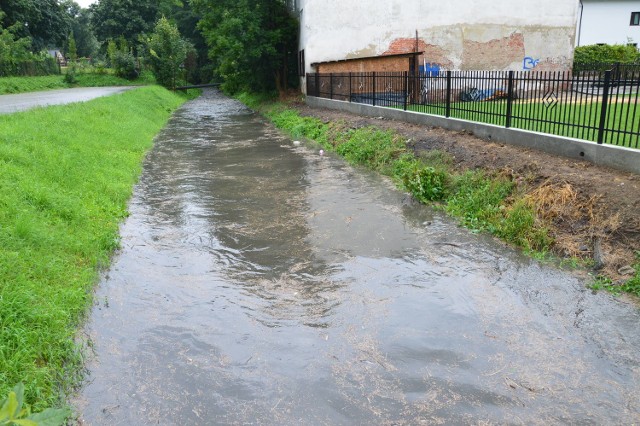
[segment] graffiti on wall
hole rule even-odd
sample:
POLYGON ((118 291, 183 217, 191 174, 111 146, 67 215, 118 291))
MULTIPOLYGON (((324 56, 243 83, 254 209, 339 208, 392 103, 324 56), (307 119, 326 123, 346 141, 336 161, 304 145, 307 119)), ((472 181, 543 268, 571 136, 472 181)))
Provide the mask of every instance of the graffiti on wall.
POLYGON ((539 59, 535 59, 531 57, 524 57, 523 62, 523 70, 530 70, 536 67, 540 61, 539 59))
POLYGON ((431 77, 437 77, 439 74, 441 69, 439 64, 434 63, 430 63, 424 62, 424 64, 420 66, 419 67, 419 71, 420 75, 431 77))

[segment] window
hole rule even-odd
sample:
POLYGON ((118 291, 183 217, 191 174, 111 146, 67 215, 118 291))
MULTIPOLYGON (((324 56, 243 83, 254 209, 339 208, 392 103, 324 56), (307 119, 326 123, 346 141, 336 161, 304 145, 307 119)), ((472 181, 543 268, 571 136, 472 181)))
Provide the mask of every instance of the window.
POLYGON ((633 26, 640 26, 640 12, 632 12, 631 15, 630 25, 633 26))
POLYGON ((298 75, 303 77, 304 75, 305 77, 305 60, 304 49, 298 52, 298 75))

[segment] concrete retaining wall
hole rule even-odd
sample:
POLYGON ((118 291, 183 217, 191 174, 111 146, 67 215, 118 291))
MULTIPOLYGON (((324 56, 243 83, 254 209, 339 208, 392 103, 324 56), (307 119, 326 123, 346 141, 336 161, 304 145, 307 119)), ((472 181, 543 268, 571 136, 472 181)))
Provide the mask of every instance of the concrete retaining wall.
POLYGON ((468 121, 394 109, 307 96, 306 100, 307 104, 313 107, 320 107, 345 111, 365 116, 379 117, 418 124, 440 127, 456 131, 469 131, 481 138, 534 149, 573 159, 590 161, 595 164, 633 173, 640 174, 640 150, 608 145, 599 145, 593 142, 504 127, 468 121))

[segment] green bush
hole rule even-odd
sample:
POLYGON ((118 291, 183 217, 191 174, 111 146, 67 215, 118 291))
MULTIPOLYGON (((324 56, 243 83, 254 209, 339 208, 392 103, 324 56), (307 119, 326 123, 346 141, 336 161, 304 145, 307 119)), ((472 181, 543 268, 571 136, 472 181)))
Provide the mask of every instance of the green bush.
POLYGON ((624 45, 589 45, 576 47, 574 54, 574 62, 576 65, 587 64, 597 64, 632 63, 640 61, 640 53, 636 47, 624 45))
POLYGON ((429 201, 438 201, 443 199, 446 179, 446 175, 443 171, 438 171, 432 167, 418 167, 410 173, 405 174, 403 181, 405 188, 411 192, 416 199, 425 203, 429 201))
POLYGON ((117 51, 112 58, 114 71, 116 76, 130 80, 135 80, 138 76, 138 72, 136 68, 136 61, 134 56, 132 53, 123 51, 117 51))
POLYGON ((71 63, 71 64, 67 69, 64 78, 64 82, 68 84, 73 85, 78 83, 77 72, 77 66, 75 63, 71 63))

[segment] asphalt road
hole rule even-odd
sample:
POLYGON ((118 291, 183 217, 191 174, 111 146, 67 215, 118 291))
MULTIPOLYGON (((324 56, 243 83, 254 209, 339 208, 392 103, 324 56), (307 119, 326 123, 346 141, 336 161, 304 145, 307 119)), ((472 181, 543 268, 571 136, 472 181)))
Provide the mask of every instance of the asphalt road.
POLYGON ((37 107, 87 101, 96 98, 116 94, 132 89, 134 87, 98 87, 94 88, 76 88, 55 90, 17 94, 0 95, 0 114, 9 114, 37 107))

